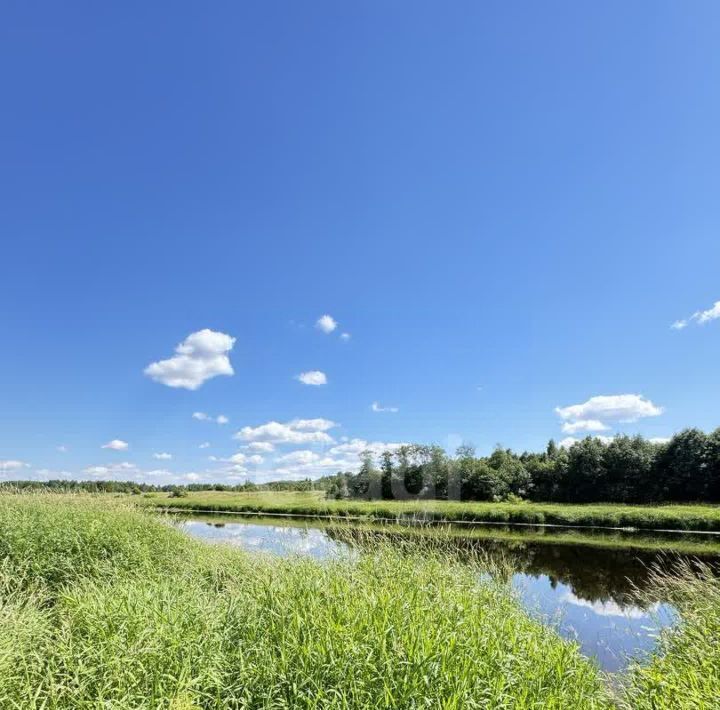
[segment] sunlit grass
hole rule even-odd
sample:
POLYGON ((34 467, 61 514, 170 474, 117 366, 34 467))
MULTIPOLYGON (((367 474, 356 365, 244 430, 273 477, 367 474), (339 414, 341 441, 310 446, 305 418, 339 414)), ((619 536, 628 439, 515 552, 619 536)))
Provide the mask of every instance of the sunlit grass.
POLYGON ((201 491, 189 493, 185 498, 169 498, 168 494, 156 493, 139 499, 143 504, 178 509, 272 513, 277 514, 316 515, 395 520, 414 516, 428 520, 443 521, 544 524, 579 526, 624 527, 708 531, 720 531, 720 505, 678 505, 674 504, 650 506, 611 504, 496 503, 436 501, 344 501, 326 500, 320 491, 298 492, 271 492, 245 493, 201 491))
POLYGON ((662 632, 659 646, 649 663, 637 666, 631 670, 630 686, 625 705, 630 710, 651 710, 677 708, 701 710, 720 707, 720 582, 710 569, 702 565, 687 563, 669 575, 659 568, 653 572, 654 588, 661 591, 680 611, 682 620, 677 628, 662 632))
POLYGON ((308 559, 280 559, 248 554, 228 547, 203 545, 153 516, 103 499, 51 495, 0 497, 0 552, 4 560, 0 576, 0 707, 5 708, 552 708, 598 708, 610 706, 598 670, 569 643, 524 614, 508 587, 483 577, 480 561, 462 563, 429 546, 415 553, 381 544, 357 558, 318 563, 308 559))

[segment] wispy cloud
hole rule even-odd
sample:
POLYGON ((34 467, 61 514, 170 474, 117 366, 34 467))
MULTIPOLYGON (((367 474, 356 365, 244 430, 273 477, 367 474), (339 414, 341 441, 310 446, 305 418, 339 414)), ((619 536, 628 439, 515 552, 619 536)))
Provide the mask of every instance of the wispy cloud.
POLYGON ((716 301, 711 307, 705 310, 697 311, 687 318, 678 320, 672 323, 670 327, 676 330, 682 330, 692 323, 703 325, 720 318, 720 301, 716 301))
POLYGON ((0 460, 0 473, 4 473, 21 470, 25 468, 29 468, 31 465, 23 461, 17 460, 0 460))
POLYGON ((374 412, 382 412, 395 413, 399 411, 399 408, 394 406, 383 406, 376 402, 371 403, 371 410, 374 412))
POLYGON ((211 421, 221 425, 227 424, 229 421, 228 417, 222 414, 221 414, 216 417, 209 415, 204 412, 197 411, 193 413, 191 417, 199 421, 211 421))
POLYGON ((101 446, 102 449, 107 449, 117 451, 124 451, 129 448, 129 444, 122 440, 114 439, 101 446))

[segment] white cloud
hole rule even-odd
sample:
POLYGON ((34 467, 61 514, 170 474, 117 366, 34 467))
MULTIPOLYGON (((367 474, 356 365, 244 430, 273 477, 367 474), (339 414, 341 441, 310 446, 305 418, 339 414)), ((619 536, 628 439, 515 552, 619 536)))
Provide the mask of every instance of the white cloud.
POLYGON ((195 482, 199 481, 201 477, 199 474, 192 472, 189 473, 184 475, 184 479, 192 483, 195 482))
POLYGON ((68 447, 64 445, 60 445, 56 447, 56 450, 61 453, 65 453, 68 451, 68 447))
POLYGON ((152 457, 158 460, 169 460, 173 459, 172 454, 165 452, 162 452, 158 453, 154 453, 152 457))
POLYGON ((30 464, 22 461, 16 460, 0 460, 0 473, 4 473, 12 471, 17 471, 26 468, 30 467, 30 464))
POLYGON ((332 316, 325 314, 320 317, 316 322, 316 327, 326 334, 333 332, 337 328, 338 324, 332 316))
POLYGON ((327 431, 338 426, 334 421, 322 418, 314 418, 312 419, 293 419, 288 424, 289 426, 298 431, 327 431))
POLYGON ((323 454, 307 449, 296 450, 278 457, 274 461, 275 466, 272 470, 264 471, 263 476, 265 480, 280 479, 294 480, 308 477, 312 478, 340 471, 357 471, 361 465, 360 454, 365 451, 370 451, 375 458, 386 450, 395 450, 404 444, 399 443, 371 442, 361 439, 351 439, 353 440, 336 445, 323 454))
POLYGON ((382 406, 377 402, 372 402, 371 408, 373 412, 384 412, 395 413, 399 411, 398 407, 390 406, 382 406))
POLYGON ((569 424, 563 426, 563 432, 599 430, 595 426, 600 423, 607 429, 606 422, 632 423, 642 418, 662 415, 663 409, 640 395, 634 394, 624 394, 622 395, 600 396, 592 397, 584 403, 571 405, 564 407, 556 407, 555 411, 564 422, 569 424))
POLYGON ((203 449, 209 448, 210 447, 210 443, 208 442, 204 442, 200 444, 198 448, 203 449))
POLYGON ((612 600, 598 601, 591 601, 579 598, 571 592, 567 592, 562 596, 560 601, 577 606, 587 608, 597 615, 605 617, 623 617, 627 619, 640 619, 656 615, 660 608, 660 603, 655 603, 645 610, 641 607, 632 605, 620 605, 616 602, 612 600))
POLYGON ((247 459, 247 463, 251 464, 252 465, 260 465, 264 462, 265 458, 258 454, 255 454, 250 456, 247 459))
POLYGON ((97 465, 88 467, 83 469, 83 473, 99 477, 105 477, 109 479, 114 478, 136 478, 140 470, 135 464, 127 462, 122 462, 105 465, 97 465))
POLYGON ((260 441, 249 443, 245 448, 251 451, 266 453, 270 453, 274 451, 275 447, 272 443, 268 442, 260 441))
POLYGON ((176 347, 174 356, 168 359, 154 362, 144 369, 144 373, 156 381, 171 387, 177 387, 195 390, 208 380, 219 375, 233 375, 234 371, 230 362, 228 354, 234 346, 235 338, 223 333, 204 329, 190 335, 176 347))
POLYGON ((104 449, 108 449, 116 451, 124 451, 129 448, 129 444, 122 440, 117 439, 113 439, 100 447, 104 449))
POLYGON ((296 419, 286 423, 271 421, 256 427, 245 426, 235 434, 234 438, 249 442, 259 442, 273 444, 297 444, 320 443, 332 443, 333 439, 325 432, 338 425, 331 421, 324 419, 296 419))
MULTIPOLYGON (((561 448, 569 448, 576 443, 577 443, 581 440, 571 436, 563 439, 558 443, 561 448)), ((613 441, 614 437, 604 436, 593 436, 592 438, 599 439, 602 443, 607 445, 613 441)))
POLYGON ((653 437, 649 439, 649 441, 654 444, 664 444, 668 443, 671 439, 670 437, 653 437))
POLYGON ((319 461, 322 457, 318 454, 310 450, 297 450, 276 458, 276 462, 287 464, 310 464, 319 461))
POLYGON ((218 424, 223 425, 228 423, 229 421, 228 417, 222 414, 221 414, 216 417, 211 416, 204 412, 198 411, 192 413, 192 418, 200 421, 212 421, 218 424))
POLYGON ((676 320, 671 326, 672 329, 681 330, 688 326, 690 322, 694 322, 700 325, 703 325, 717 319, 720 319, 720 301, 717 301, 708 309, 696 312, 686 319, 676 320))
POLYGON ((373 456, 378 456, 385 451, 394 451, 406 444, 399 442, 372 442, 358 438, 354 438, 349 441, 336 445, 328 450, 328 455, 335 456, 352 457, 357 458, 363 451, 370 451, 373 456))
POLYGON ((712 307, 706 310, 695 313, 692 317, 700 324, 704 324, 713 320, 720 318, 720 301, 716 301, 712 307))
POLYGON ((295 379, 306 385, 323 385, 327 384, 327 376, 321 371, 316 370, 314 371, 309 371, 298 374, 295 379))
POLYGON ((347 332, 343 332, 342 334, 341 332, 340 338, 341 340, 346 342, 350 340, 351 338, 351 334, 347 332))
POLYGON ((562 426, 562 432, 569 434, 573 434, 579 432, 608 431, 610 427, 597 420, 591 419, 586 420, 579 420, 572 422, 564 422, 562 426))

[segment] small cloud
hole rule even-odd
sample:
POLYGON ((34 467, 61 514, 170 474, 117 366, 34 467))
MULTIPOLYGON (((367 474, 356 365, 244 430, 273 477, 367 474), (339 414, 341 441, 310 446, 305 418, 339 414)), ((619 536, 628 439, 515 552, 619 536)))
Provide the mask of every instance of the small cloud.
POLYGON ((563 432, 570 433, 581 431, 595 431, 608 429, 607 422, 632 423, 642 418, 658 416, 663 413, 663 408, 656 405, 651 401, 637 394, 608 395, 593 396, 585 402, 564 407, 556 407, 555 411, 563 422, 563 432))
POLYGON ((316 328, 327 334, 333 332, 338 326, 338 325, 334 318, 328 314, 320 316, 316 322, 316 328))
POLYGON ((333 443, 333 439, 326 432, 337 425, 334 421, 318 418, 316 419, 296 419, 286 423, 271 421, 256 427, 245 426, 235 434, 233 438, 248 442, 248 447, 253 447, 257 451, 272 451, 266 448, 259 448, 258 445, 266 445, 324 443, 333 443))
MULTIPOLYGON (((567 437, 561 440, 559 443, 560 448, 568 449, 581 440, 576 438, 571 436, 572 437, 567 437)), ((605 436, 594 436, 591 438, 597 439, 606 445, 613 441, 613 437, 605 436)))
POLYGON ((315 386, 327 384, 327 376, 321 371, 316 370, 314 371, 309 371, 301 373, 295 377, 297 380, 306 385, 311 385, 315 386))
POLYGON ((159 460, 169 460, 173 459, 172 454, 165 452, 161 452, 159 453, 155 453, 153 454, 153 458, 159 460))
POLYGON ((694 319, 700 324, 704 324, 716 319, 720 318, 720 301, 716 301, 712 307, 706 310, 695 313, 692 317, 694 319))
POLYGON ((56 450, 61 453, 65 453, 68 451, 68 447, 64 445, 60 445, 56 447, 56 450))
POLYGON ((563 433, 572 434, 582 432, 607 431, 610 427, 597 420, 589 419, 591 420, 579 420, 572 422, 566 422, 562 424, 562 429, 563 433))
POLYGON ((677 320, 671 325, 671 328, 677 330, 681 330, 687 327, 692 322, 703 325, 720 318, 720 301, 716 301, 709 309, 698 311, 691 315, 689 318, 677 320))
POLYGON ((198 448, 203 449, 209 448, 210 447, 210 443, 208 442, 204 442, 200 444, 198 448))
POLYGON ((671 438, 669 437, 653 437, 649 439, 650 443, 661 445, 670 442, 671 438))
POLYGON ((124 451, 129 448, 129 444, 123 440, 115 439, 101 446, 101 448, 106 449, 117 451, 124 451))
POLYGON ((344 332, 340 334, 340 338, 341 340, 346 342, 350 340, 352 335, 348 332, 344 332))
POLYGON ((15 471, 30 467, 30 464, 19 460, 0 460, 0 472, 3 473, 11 471, 15 471))
POLYGON ((144 373, 156 381, 171 387, 196 390, 206 381, 219 375, 231 376, 235 373, 229 359, 229 353, 235 344, 235 338, 221 332, 204 329, 191 334, 175 348, 175 355, 169 359, 153 362, 145 368, 144 373))
POLYGON ((384 412, 395 413, 399 411, 399 407, 389 406, 382 406, 377 402, 373 402, 370 409, 374 412, 384 412))
POLYGON ((227 424, 229 421, 228 417, 222 414, 221 414, 216 417, 209 415, 204 412, 197 411, 192 414, 192 418, 193 418, 199 421, 213 421, 221 425, 227 424))

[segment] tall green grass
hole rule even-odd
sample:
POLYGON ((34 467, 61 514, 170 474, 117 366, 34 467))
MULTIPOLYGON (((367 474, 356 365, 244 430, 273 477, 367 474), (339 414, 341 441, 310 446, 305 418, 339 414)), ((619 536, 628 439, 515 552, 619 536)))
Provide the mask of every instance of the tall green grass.
POLYGON ((345 501, 325 500, 319 492, 303 492, 297 493, 279 492, 245 493, 202 491, 191 492, 185 498, 169 498, 167 494, 151 494, 139 501, 145 504, 163 508, 226 512, 254 512, 272 514, 312 515, 397 520, 416 517, 426 521, 451 522, 519 523, 537 525, 549 524, 575 526, 620 527, 706 531, 720 531, 720 505, 659 505, 653 506, 609 504, 505 503, 434 501, 345 501))
POLYGON ((247 554, 225 546, 207 546, 188 537, 156 515, 91 496, 0 496, 0 705, 1 709, 260 708, 566 708, 700 709, 716 707, 720 692, 720 583, 706 567, 688 567, 671 574, 655 571, 654 586, 679 607, 683 620, 677 629, 665 633, 649 664, 636 666, 611 698, 597 667, 580 655, 577 648, 523 613, 508 587, 490 580, 480 559, 461 562, 434 544, 391 547, 378 543, 370 553, 320 564, 308 559, 283 559, 247 554))
POLYGON ((480 564, 464 564, 429 548, 418 554, 383 546, 353 559, 338 559, 322 564, 305 559, 286 560, 246 554, 234 549, 203 545, 147 513, 79 496, 0 496, 0 708, 443 708, 602 708, 610 706, 597 668, 581 656, 575 646, 533 620, 520 609, 508 588, 482 577, 480 564))
POLYGON ((686 563, 669 575, 659 568, 653 571, 655 588, 661 591, 679 609, 682 619, 680 626, 664 631, 657 650, 647 664, 635 666, 631 672, 630 684, 625 705, 630 710, 651 710, 676 708, 702 710, 720 707, 720 581, 706 565, 686 563))

